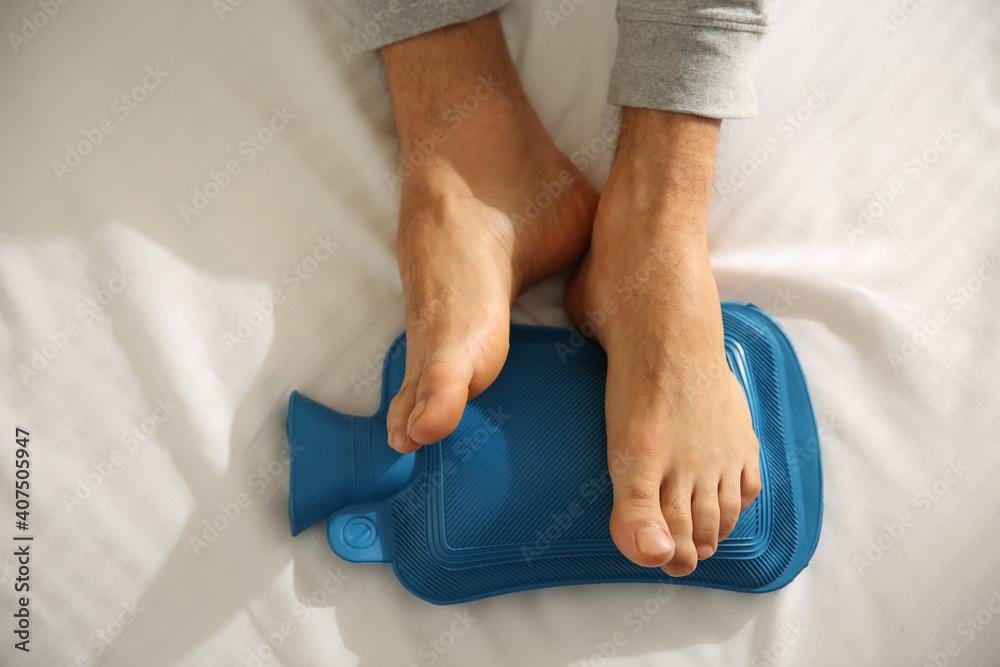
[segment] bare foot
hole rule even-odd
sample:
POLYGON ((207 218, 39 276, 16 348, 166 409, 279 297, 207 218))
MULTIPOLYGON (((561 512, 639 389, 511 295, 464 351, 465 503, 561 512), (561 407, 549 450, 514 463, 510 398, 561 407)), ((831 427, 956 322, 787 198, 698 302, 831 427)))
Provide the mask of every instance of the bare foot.
POLYGON ((404 291, 407 343, 404 383, 388 409, 389 445, 404 453, 445 438, 458 424, 467 402, 493 383, 506 358, 509 342, 509 312, 519 292, 571 266, 586 250, 598 194, 551 141, 526 98, 506 48, 497 16, 492 14, 468 23, 451 26, 385 47, 382 53, 393 101, 404 167, 396 254, 404 291))
POLYGON ((566 307, 574 323, 585 331, 593 330, 609 356, 606 402, 609 464, 624 460, 628 465, 611 465, 615 501, 610 526, 615 543, 626 557, 642 566, 659 566, 672 576, 684 576, 695 570, 698 561, 710 557, 734 526, 739 515, 759 494, 758 444, 745 398, 725 359, 720 301, 708 258, 705 230, 718 128, 717 120, 657 111, 626 108, 618 154, 597 210, 590 252, 567 286, 566 307))

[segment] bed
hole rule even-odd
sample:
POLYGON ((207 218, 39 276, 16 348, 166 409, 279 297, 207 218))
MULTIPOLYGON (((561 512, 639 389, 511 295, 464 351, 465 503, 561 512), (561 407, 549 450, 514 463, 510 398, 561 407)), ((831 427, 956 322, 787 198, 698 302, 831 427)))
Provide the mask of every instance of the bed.
MULTIPOLYGON (((319 0, 14 1, 0 7, 7 44, 1 49, 0 202, 0 343, 4 355, 0 419, 3 530, 0 578, 3 665, 375 666, 390 665, 995 665, 1000 664, 1000 279, 1000 7, 992 0, 785 1, 757 59, 758 117, 723 123, 709 231, 710 252, 723 298, 755 303, 778 318, 797 346, 818 418, 825 479, 825 525, 811 565, 781 591, 757 596, 679 586, 597 585, 529 591, 454 606, 434 607, 405 591, 388 566, 348 564, 331 553, 321 525, 290 538, 284 404, 293 388, 343 412, 368 415, 378 408, 380 361, 403 326, 401 288, 394 257, 397 150, 381 66, 335 8, 319 0), (22 458, 30 461, 28 504, 13 491, 22 458), (29 551, 26 580, 16 548, 29 551)), ((501 14, 513 56, 542 121, 565 153, 586 155, 586 177, 599 187, 609 171, 616 111, 604 101, 616 40, 611 1, 516 0, 501 14)), ((517 301, 515 322, 568 326, 560 304, 564 276, 536 287, 517 301)))

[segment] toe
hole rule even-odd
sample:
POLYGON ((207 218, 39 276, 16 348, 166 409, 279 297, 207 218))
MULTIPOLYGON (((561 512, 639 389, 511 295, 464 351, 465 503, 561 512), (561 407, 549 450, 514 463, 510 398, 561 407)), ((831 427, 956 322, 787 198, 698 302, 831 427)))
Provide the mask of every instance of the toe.
POLYGON ((469 387, 474 372, 470 360, 458 361, 459 354, 444 353, 431 356, 421 370, 420 378, 416 384, 413 407, 407 414, 404 431, 411 440, 420 445, 432 444, 448 436, 459 425, 469 394, 469 387))
POLYGON ((654 476, 644 477, 635 475, 633 469, 617 475, 612 475, 614 494, 614 505, 610 521, 610 529, 613 540, 620 551, 633 562, 644 567, 658 567, 668 562, 674 555, 674 543, 660 508, 659 497, 659 479, 654 476))
POLYGON ((745 466, 742 472, 741 479, 741 509, 746 509, 758 496, 761 490, 761 482, 759 468, 755 461, 754 463, 745 466))
POLYGON ((697 486, 693 495, 691 508, 693 529, 692 533, 698 560, 705 560, 716 552, 720 523, 720 511, 718 491, 718 485, 706 484, 697 486))
POLYGON ((413 441, 406 434, 407 419, 413 409, 416 390, 416 378, 405 379, 399 391, 390 403, 387 415, 387 426, 388 444, 401 453, 409 453, 419 448, 420 444, 413 441))
POLYGON ((679 577, 688 575, 696 568, 698 557, 697 551, 693 540, 693 525, 691 513, 692 499, 692 494, 688 487, 674 484, 668 486, 662 507, 662 511, 675 542, 675 551, 672 559, 663 566, 664 571, 671 576, 679 577))
POLYGON ((723 477, 718 490, 720 515, 719 534, 719 541, 725 540, 736 526, 742 506, 742 499, 738 475, 729 475, 723 477))

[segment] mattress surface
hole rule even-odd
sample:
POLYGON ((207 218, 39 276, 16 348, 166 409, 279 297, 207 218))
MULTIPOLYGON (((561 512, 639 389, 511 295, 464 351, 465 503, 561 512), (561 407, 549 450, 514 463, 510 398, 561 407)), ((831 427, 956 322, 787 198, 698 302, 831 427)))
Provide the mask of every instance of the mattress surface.
MULTIPOLYGON (((997 665, 1000 654, 1000 372, 1000 6, 995 2, 787 1, 758 53, 758 118, 724 122, 709 227, 710 251, 722 298, 755 303, 776 317, 794 341, 817 413, 824 468, 824 529, 810 565, 787 588, 760 596, 690 587, 609 584, 529 591, 439 609, 407 593, 387 567, 346 563, 330 552, 322 525, 290 538, 284 407, 292 388, 347 414, 371 414, 378 408, 382 359, 403 325, 401 288, 393 254, 398 192, 390 175, 399 167, 388 97, 377 57, 354 53, 355 35, 335 8, 319 0, 219 0, 58 2, 13 0, 0 5, 5 44, 0 47, 0 437, 4 549, 0 550, 0 663, 7 665, 623 665, 997 665), (30 654, 15 649, 17 546, 30 543, 30 654), (30 498, 25 531, 16 522, 17 427, 28 431, 30 498)), ((604 99, 616 41, 612 2, 515 1, 502 14, 512 54, 544 126, 597 187, 604 183, 613 153, 605 137, 617 118, 604 99)), ((562 276, 536 287, 517 301, 514 322, 563 326, 562 276)))

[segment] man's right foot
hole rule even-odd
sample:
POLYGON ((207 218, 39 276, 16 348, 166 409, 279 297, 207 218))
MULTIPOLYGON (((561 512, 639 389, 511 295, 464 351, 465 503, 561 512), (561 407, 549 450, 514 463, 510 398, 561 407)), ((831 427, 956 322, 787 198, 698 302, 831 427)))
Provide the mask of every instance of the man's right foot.
POLYGON ((396 255, 404 291, 407 343, 404 381, 388 412, 389 445, 406 453, 446 437, 457 427, 467 401, 485 390, 499 374, 508 351, 510 306, 523 290, 571 266, 587 249, 598 194, 552 142, 526 98, 506 48, 495 13, 465 24, 451 26, 385 47, 382 52, 394 105, 403 161, 414 170, 403 179, 396 255), (455 104, 463 105, 463 116, 455 113, 455 104))

